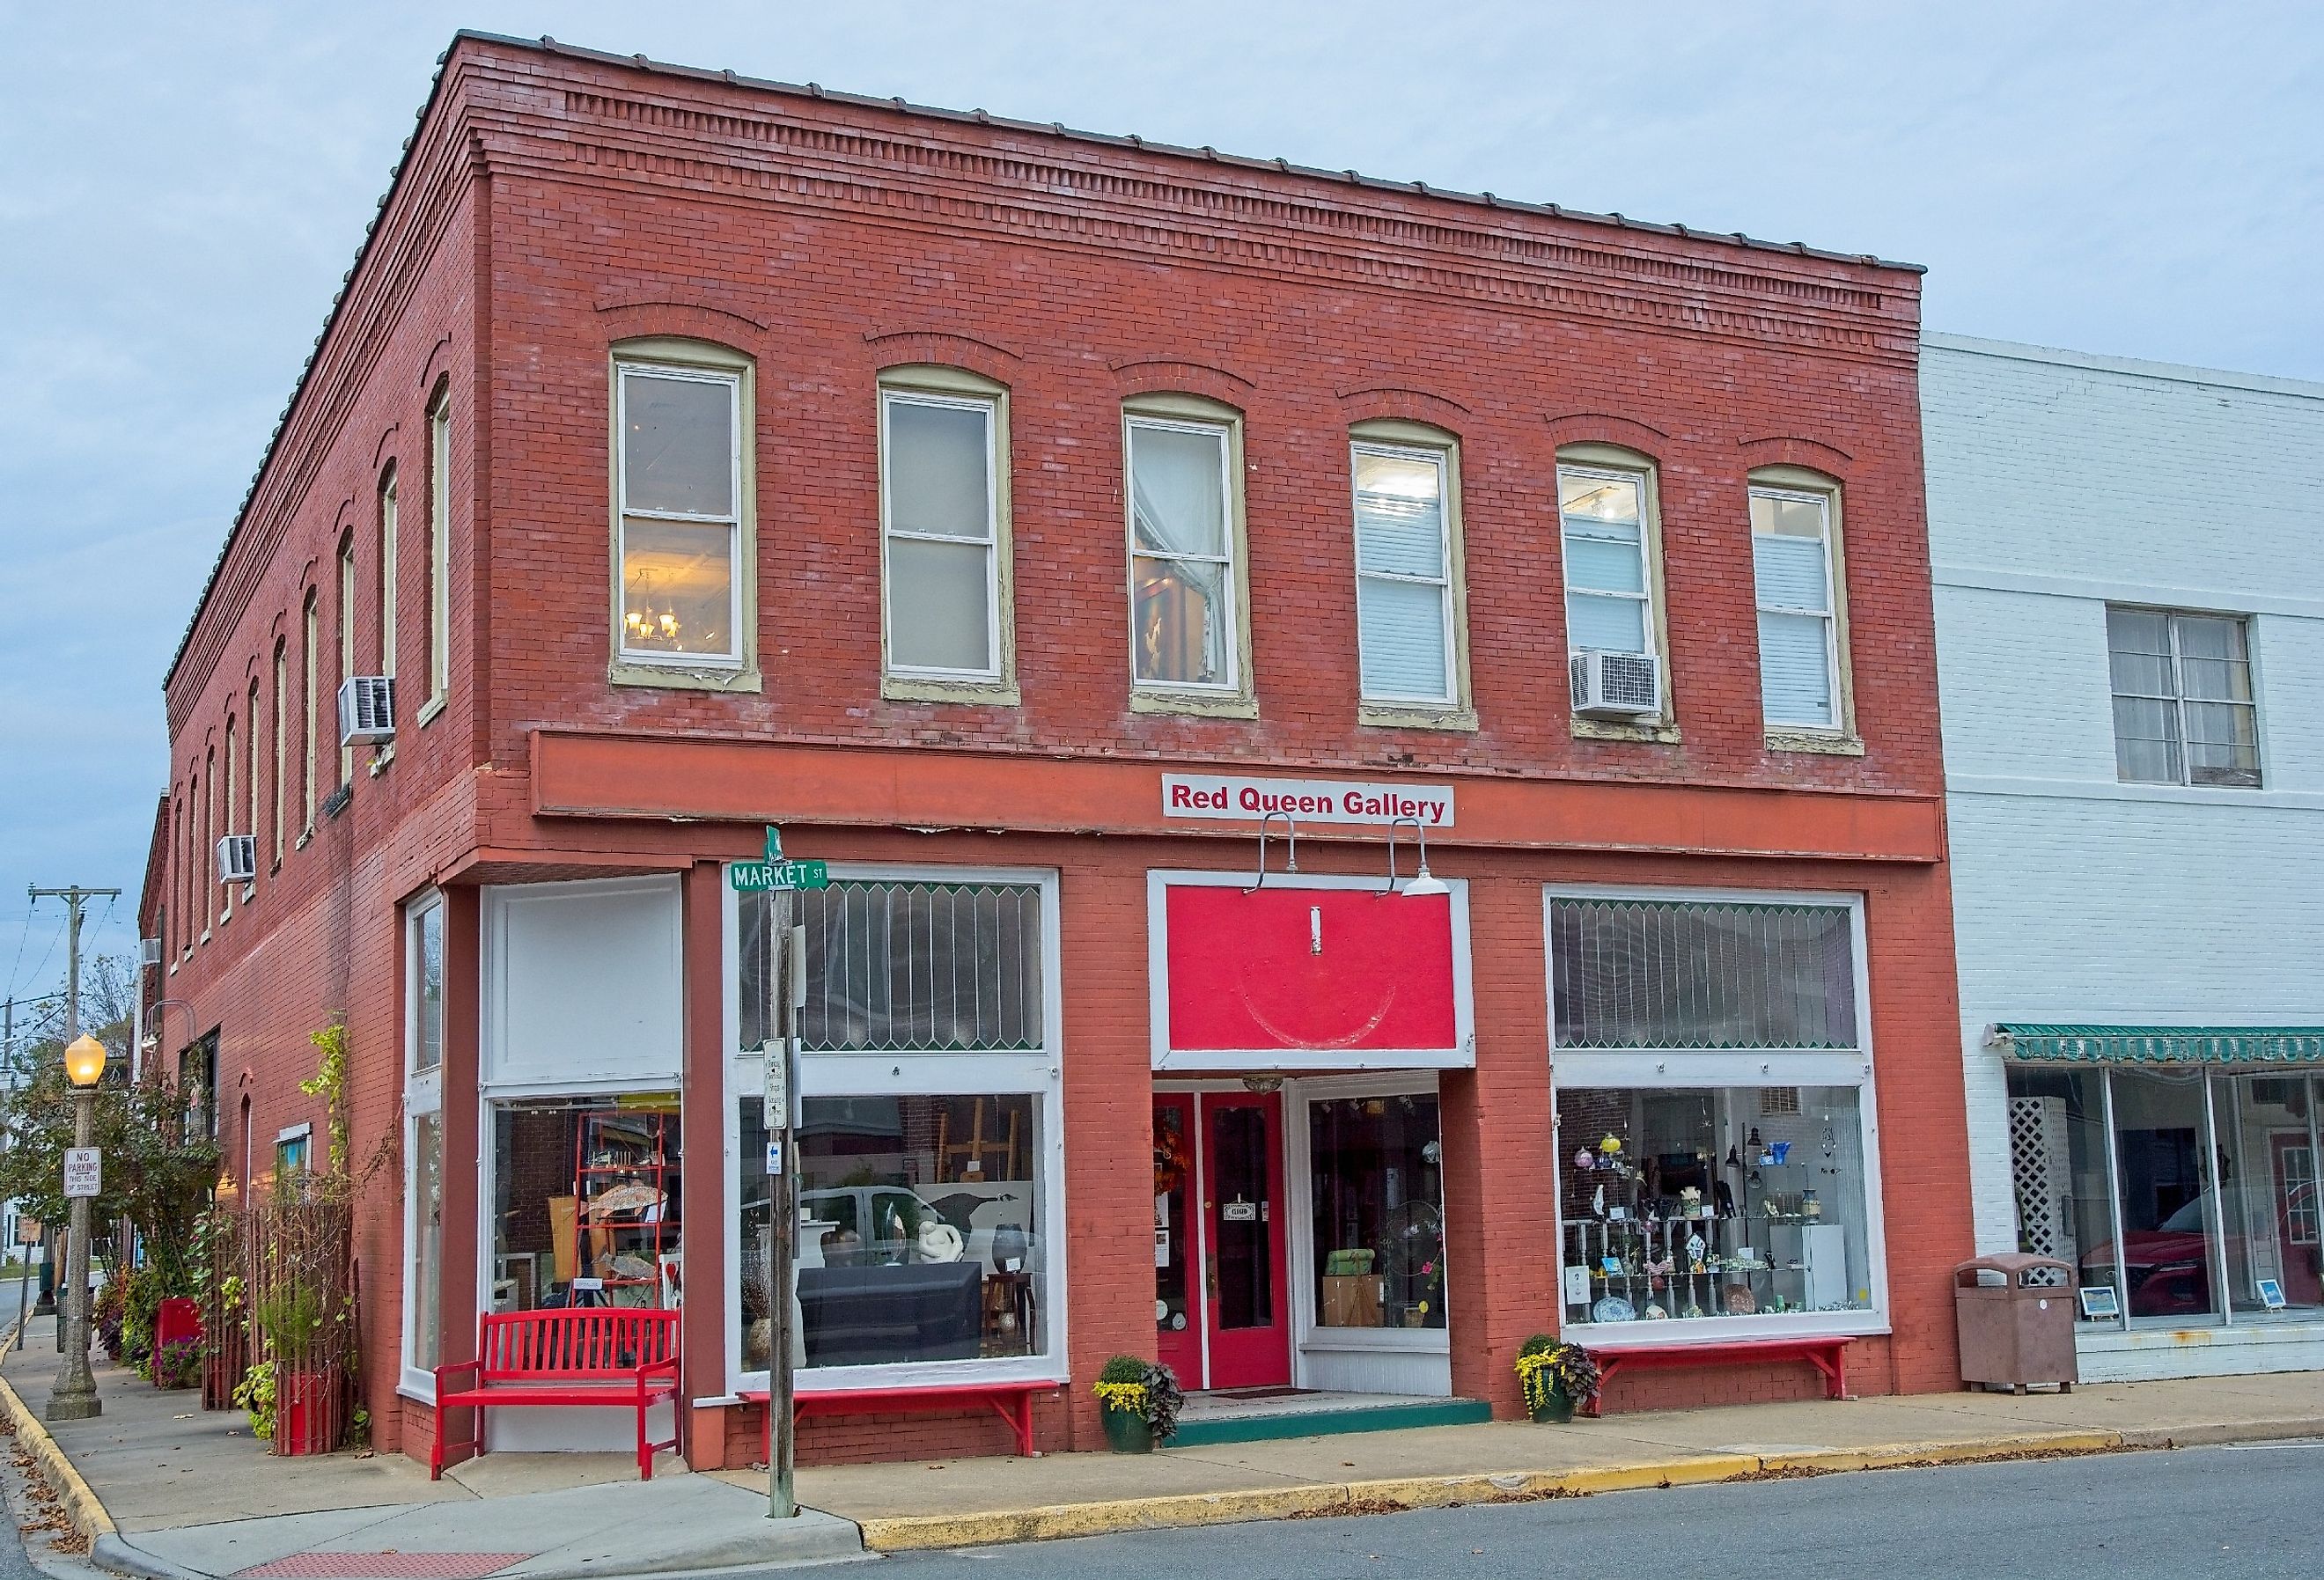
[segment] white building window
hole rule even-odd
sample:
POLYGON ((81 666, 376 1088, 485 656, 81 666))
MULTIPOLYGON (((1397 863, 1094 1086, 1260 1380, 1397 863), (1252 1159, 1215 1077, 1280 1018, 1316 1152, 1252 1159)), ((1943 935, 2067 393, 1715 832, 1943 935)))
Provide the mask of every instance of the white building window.
POLYGON ((1000 562, 996 402, 988 399, 884 388, 881 394, 882 460, 881 503, 884 534, 886 649, 890 673, 913 679, 994 683, 1002 678, 1002 587, 1000 562))
POLYGON ((1645 502, 1646 479, 1643 472, 1564 465, 1557 469, 1565 586, 1569 650, 1653 654, 1655 630, 1645 502))
MULTIPOLYGON (((794 1352, 803 1389, 1064 1375, 1065 1320, 1055 880, 1049 873, 920 869, 835 873, 830 890, 797 896, 793 918, 807 929, 807 1008, 801 1019, 800 1235, 794 1352)), ((765 1387, 771 1329, 765 1263, 770 1198, 761 1049, 767 1040, 770 897, 733 897, 733 1151, 738 1171, 731 1252, 736 1271, 728 1311, 732 1381, 738 1388, 765 1387)))
POLYGON ((1860 910, 1849 897, 1575 891, 1547 896, 1560 1215, 1562 1310, 1568 1326, 1618 1336, 1636 1325, 1680 1318, 1729 1333, 1881 1331, 1886 1304, 1877 1137, 1865 1013, 1860 910))
POLYGON ((446 696, 448 686, 450 604, 449 568, 451 434, 451 415, 449 390, 439 390, 429 411, 428 613, 428 661, 429 700, 438 702, 446 696))
POLYGON ((741 374, 719 369, 625 363, 617 364, 617 558, 620 569, 619 652, 622 660, 648 664, 738 668, 743 662, 742 508, 744 491, 741 374))
POLYGON ((1831 497, 1820 493, 1755 486, 1749 492, 1764 723, 1768 729, 1837 732, 1842 728, 1837 608, 1833 591, 1831 497))
POLYGON ((1240 685, 1239 624, 1231 433, 1230 426, 1133 415, 1126 420, 1134 686, 1153 689, 1233 693, 1240 685))
POLYGON ((442 1104, 445 966, 445 907, 440 895, 429 894, 408 905, 405 911, 404 1105, 405 1118, 405 1260, 402 1363, 403 1388, 421 1398, 433 1398, 432 1369, 441 1362, 444 1176, 442 1104))
POLYGON ((399 591, 399 545, 397 476, 392 464, 382 476, 378 495, 378 521, 380 535, 380 558, 379 674, 392 678, 397 672, 399 591))
POLYGON ((1452 551, 1447 507, 1446 457, 1441 451, 1358 442, 1351 446, 1361 698, 1367 702, 1446 707, 1458 701, 1452 551))
POLYGON ((2110 677, 2118 778, 2127 781, 2258 788, 2261 777, 2247 627, 2241 618, 2142 608, 2109 607, 2107 614, 2110 677))

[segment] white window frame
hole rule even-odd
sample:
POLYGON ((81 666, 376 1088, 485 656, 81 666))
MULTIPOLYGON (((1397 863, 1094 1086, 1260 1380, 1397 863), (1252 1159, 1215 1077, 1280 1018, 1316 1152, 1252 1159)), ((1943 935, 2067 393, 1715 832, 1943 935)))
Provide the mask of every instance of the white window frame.
MULTIPOLYGON (((208 854, 213 865, 209 875, 216 881, 216 839, 233 835, 236 813, 236 726, 234 714, 229 709, 224 720, 223 748, 224 773, 220 818, 208 854)), ((235 910, 235 885, 227 882, 218 882, 221 898, 217 919, 221 926, 231 920, 235 910)))
POLYGON ((380 558, 379 674, 392 679, 397 671, 400 555, 397 468, 392 461, 383 471, 378 487, 378 508, 380 536, 380 558))
POLYGON ((2104 609, 2108 673, 2109 735, 2116 746, 2116 782, 2138 785, 2173 785, 2202 790, 2222 790, 2237 793, 2265 788, 2267 779, 2260 734, 2257 679, 2251 617, 2246 614, 2161 605, 2108 603, 2104 609), (2255 784, 2200 783, 2193 779, 2187 709, 2193 706, 2226 706, 2247 708, 2252 716, 2255 784), (2245 652, 2242 661, 2253 693, 2250 701, 2238 703, 2218 698, 2190 698, 2187 693, 2180 622, 2190 619, 2215 621, 2236 625, 2241 630, 2245 652), (2116 699, 2169 703, 2176 720, 2178 772, 2176 779, 2135 779, 2123 774, 2120 760, 2121 738, 2119 723, 2112 716, 2116 699), (2163 622, 2169 650, 2167 656, 2172 693, 2167 697, 2117 690, 2113 684, 2111 618, 2116 612, 2156 617, 2163 622))
MULTIPOLYGON (((959 1385, 1007 1381, 1063 1381, 1071 1376, 1068 1315, 1071 1302, 1066 1233, 1062 1067, 1064 1053, 1058 874, 1055 870, 833 863, 830 877, 841 881, 1038 884, 1042 904, 1043 1047, 1034 1051, 977 1053, 807 1053, 801 1058, 799 1097, 1030 1095, 1039 1100, 1038 1134, 1042 1177, 1047 1347, 1029 1356, 800 1369, 795 1382, 800 1393, 849 1388, 959 1385)), ((728 1078, 722 1105, 725 1288, 720 1292, 729 1397, 769 1388, 769 1372, 741 1370, 742 1336, 739 1289, 741 1233, 735 1205, 741 1198, 739 1103, 762 1095, 765 1067, 759 1049, 742 1049, 737 899, 730 883, 723 888, 723 991, 728 1078)))
POLYGON ((1000 402, 996 398, 941 393, 918 388, 882 386, 879 393, 881 461, 880 505, 881 524, 883 659, 888 675, 907 681, 949 681, 982 686, 998 686, 1005 678, 1001 559, 1000 402), (894 574, 888 545, 895 540, 961 545, 978 541, 901 528, 893 523, 890 490, 893 441, 890 415, 899 403, 976 412, 983 416, 986 482, 984 553, 988 664, 980 670, 902 664, 894 660, 890 594, 894 574))
POLYGON ((1757 539, 1763 534, 1752 524, 1756 647, 1757 615, 1767 614, 1817 618, 1822 622, 1827 685, 1831 718, 1821 721, 1785 719, 1768 712, 1763 670, 1761 690, 1764 727, 1767 732, 1840 736, 1849 734, 1849 707, 1840 665, 1840 614, 1835 542, 1833 494, 1825 491, 1755 483, 1748 485, 1748 497, 1815 505, 1821 522, 1823 605, 1818 608, 1762 603, 1757 578, 1757 539))
MULTIPOLYGON (((1865 1239, 1871 1308, 1864 1311, 1787 1313, 1615 1323, 1564 1324, 1562 1292, 1558 1307, 1563 1335, 1577 1342, 1670 1344, 1777 1336, 1873 1336, 1891 1332, 1870 991, 1863 897, 1858 893, 1779 890, 1755 891, 1575 884, 1545 885, 1542 915, 1551 1083, 1552 1157, 1562 1160, 1573 1149, 1555 1132, 1556 1094, 1564 1089, 1656 1090, 1818 1086, 1856 1089, 1864 1182, 1865 1239), (1699 904, 1825 905, 1849 912, 1858 1048, 1840 1050, 1706 1050, 1684 1049, 1560 1051, 1551 910, 1558 900, 1643 900, 1699 904)), ((1557 1285, 1562 1291, 1565 1253, 1563 1167, 1552 1169, 1557 1226, 1557 1285)))
POLYGON ((1395 708, 1451 709, 1462 704, 1454 566, 1455 545, 1452 522, 1452 469, 1446 449, 1360 439, 1350 441, 1350 467, 1351 524, 1358 596, 1357 601, 1359 692, 1363 703, 1395 708), (1355 459, 1364 454, 1433 466, 1437 476, 1441 576, 1434 577, 1364 569, 1355 459), (1361 587, 1367 580, 1395 585, 1436 587, 1441 597, 1443 687, 1434 695, 1369 691, 1362 684, 1364 642, 1361 587))
POLYGON ((451 417, 449 387, 440 390, 429 408, 429 506, 428 516, 429 597, 428 700, 418 719, 424 727, 440 710, 448 692, 449 642, 449 578, 451 417))
MULTIPOLYGON (((434 1373, 415 1364, 414 1347, 417 1316, 417 1281, 412 1275, 412 1254, 418 1240, 420 1204, 414 1172, 419 1121, 432 1118, 438 1126, 439 1177, 449 1164, 443 1147, 443 1062, 425 1070, 418 1067, 421 929, 431 914, 440 929, 448 921, 442 892, 429 889, 404 907, 403 1084, 403 1208, 399 1393, 432 1404, 435 1395, 434 1373)), ((438 1318, 440 1344, 447 1315, 443 1298, 443 1243, 438 1241, 438 1318)), ((447 947, 446 960, 448 990, 449 963, 447 947)), ((448 1018, 438 1024, 447 1033, 448 1018)))
POLYGON ((1231 420, 1176 418, 1132 410, 1124 412, 1123 494, 1127 557, 1130 665, 1133 696, 1235 699, 1245 695, 1242 645, 1242 608, 1239 480, 1236 474, 1237 425, 1231 420), (1138 548, 1134 482, 1135 434, 1141 430, 1196 434, 1217 439, 1222 479, 1223 555, 1152 553, 1138 548), (1145 679, 1139 672, 1136 586, 1139 560, 1212 564, 1221 567, 1222 622, 1226 640, 1226 677, 1222 681, 1185 681, 1145 679))
MULTIPOLYGON (((1562 596, 1633 600, 1639 605, 1644 656, 1661 661, 1661 637, 1655 591, 1656 584, 1653 536, 1650 525, 1651 479, 1646 468, 1560 460, 1555 468, 1555 498, 1558 522, 1562 596), (1574 533, 1563 504, 1563 486, 1568 477, 1630 483, 1636 488, 1637 500, 1637 551, 1641 590, 1636 594, 1594 588, 1575 589, 1567 568, 1569 559, 1568 541, 1574 533)), ((1584 651, 1576 641, 1570 616, 1562 605, 1559 613, 1567 628, 1567 655, 1584 651)), ((1589 517, 1576 517, 1570 520, 1588 522, 1589 517)))
POLYGON ((747 663, 744 583, 749 572, 744 555, 745 481, 743 457, 749 437, 744 430, 743 374, 740 371, 617 355, 614 360, 614 556, 613 596, 613 627, 616 665, 639 668, 729 671, 744 670, 747 663), (729 392, 730 511, 721 515, 630 508, 627 497, 626 398, 632 377, 648 377, 723 385, 729 392), (729 564, 729 645, 724 653, 684 653, 630 647, 626 641, 627 525, 632 517, 699 526, 725 525, 729 564))

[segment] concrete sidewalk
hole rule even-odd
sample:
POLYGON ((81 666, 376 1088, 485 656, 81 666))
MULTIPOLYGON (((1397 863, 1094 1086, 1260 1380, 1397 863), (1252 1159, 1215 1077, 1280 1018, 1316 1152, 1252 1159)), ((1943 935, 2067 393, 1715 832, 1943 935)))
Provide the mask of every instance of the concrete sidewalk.
POLYGON ((46 1424, 39 1418, 60 1363, 51 1321, 32 1325, 25 1349, 0 1358, 0 1408, 104 1566, 165 1580, 243 1575, 260 1580, 331 1576, 340 1580, 479 1580, 487 1574, 550 1580, 621 1574, 663 1574, 833 1561, 863 1555, 853 1524, 814 1511, 790 1521, 769 1520, 763 1478, 755 1490, 687 1473, 675 1455, 660 1456, 653 1482, 639 1483, 633 1457, 623 1454, 484 1455, 430 1483, 424 1466, 399 1455, 272 1457, 238 1411, 203 1412, 197 1391, 161 1391, 124 1370, 97 1369, 104 1413, 94 1420, 46 1424))
POLYGON ((39 1324, 26 1352, 0 1360, 0 1404, 106 1565, 162 1580, 241 1575, 250 1580, 469 1580, 666 1573, 827 1560, 872 1551, 956 1547, 1141 1529, 1577 1495, 1642 1487, 2015 1456, 2324 1436, 2324 1372, 2089 1386, 2067 1395, 1947 1394, 1637 1414, 1555 1427, 1499 1423, 1301 1438, 1122 1456, 1086 1454, 804 1469, 799 1495, 824 1515, 779 1526, 766 1520, 763 1471, 690 1475, 669 1455, 644 1484, 626 1455, 505 1455, 468 1462, 436 1483, 403 1456, 267 1457, 237 1412, 202 1412, 193 1392, 162 1393, 121 1372, 99 1372, 106 1415, 45 1431, 36 1419, 57 1365, 51 1324, 39 1324))

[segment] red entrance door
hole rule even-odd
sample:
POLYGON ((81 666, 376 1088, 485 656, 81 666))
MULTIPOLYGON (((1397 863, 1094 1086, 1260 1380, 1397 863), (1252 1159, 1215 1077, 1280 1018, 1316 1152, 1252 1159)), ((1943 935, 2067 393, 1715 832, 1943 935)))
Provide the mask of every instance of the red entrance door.
POLYGON ((1209 1388, 1219 1389, 1288 1383, 1290 1372, 1280 1097, 1271 1094, 1199 1094, 1206 1326, 1209 1388))
POLYGON ((1191 1390, 1287 1384, 1290 1377, 1289 1323, 1280 1098, 1277 1095, 1161 1093, 1154 1096, 1157 1354, 1191 1390))

